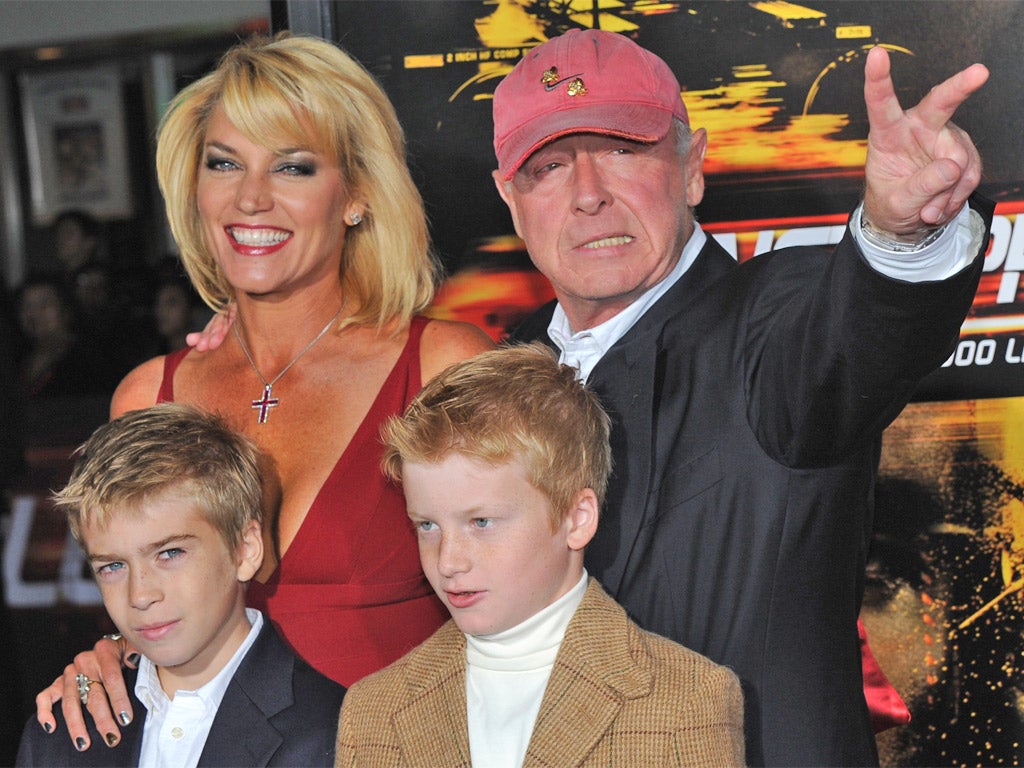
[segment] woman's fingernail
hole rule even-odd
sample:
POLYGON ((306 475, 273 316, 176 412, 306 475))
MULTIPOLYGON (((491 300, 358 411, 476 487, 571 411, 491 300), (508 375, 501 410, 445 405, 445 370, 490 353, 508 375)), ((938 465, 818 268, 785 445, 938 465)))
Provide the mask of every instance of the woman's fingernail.
POLYGON ((84 751, 87 747, 87 740, 83 737, 77 737, 75 742, 76 744, 76 748, 80 751, 84 751))
POLYGON ((130 717, 126 711, 121 711, 118 716, 120 721, 122 725, 128 725, 131 721, 130 717))
POLYGON ((54 727, 51 723, 47 722, 43 723, 42 727, 46 733, 50 733, 52 732, 54 727))
POLYGON ((108 746, 112 747, 116 745, 118 741, 118 736, 113 733, 106 733, 105 738, 108 746))
POLYGON ((137 666, 140 661, 140 656, 138 652, 133 652, 127 656, 127 662, 133 665, 137 666))

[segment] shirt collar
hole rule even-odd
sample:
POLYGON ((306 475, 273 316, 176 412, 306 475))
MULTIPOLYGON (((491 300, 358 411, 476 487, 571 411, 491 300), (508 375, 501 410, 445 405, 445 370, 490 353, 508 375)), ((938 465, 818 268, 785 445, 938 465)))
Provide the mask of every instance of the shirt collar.
MULTIPOLYGON (((228 662, 217 674, 214 678, 192 693, 199 697, 208 711, 216 711, 236 670, 255 641, 263 624, 262 612, 246 607, 246 614, 251 626, 249 633, 228 662)), ((165 713, 171 702, 160 684, 156 666, 144 655, 139 662, 139 672, 135 686, 136 697, 145 705, 148 711, 158 714, 165 713)))
POLYGON ((588 573, 584 570, 579 580, 567 593, 516 626, 490 635, 467 635, 467 660, 470 665, 492 670, 521 671, 538 668, 553 663, 570 622, 585 594, 588 582, 588 573))
POLYGON ((560 362, 577 367, 581 381, 586 381, 593 369, 607 351, 632 328, 639 318, 669 290, 693 264, 707 240, 707 236, 699 226, 694 226, 694 230, 686 244, 677 263, 667 276, 650 288, 623 310, 599 325, 574 333, 560 302, 556 305, 548 330, 548 335, 560 350, 560 362))

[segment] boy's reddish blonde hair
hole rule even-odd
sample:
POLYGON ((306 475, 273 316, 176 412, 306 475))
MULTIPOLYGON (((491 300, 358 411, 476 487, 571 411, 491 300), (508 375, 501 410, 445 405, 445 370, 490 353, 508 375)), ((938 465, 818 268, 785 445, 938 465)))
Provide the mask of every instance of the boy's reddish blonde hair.
POLYGON ((486 352, 451 366, 425 386, 401 417, 392 417, 383 428, 385 447, 383 469, 391 479, 401 480, 403 462, 438 463, 453 452, 494 466, 518 460, 532 485, 546 494, 553 505, 553 528, 559 524, 580 491, 590 487, 602 503, 611 469, 610 422, 596 395, 578 380, 575 368, 559 364, 551 350, 539 344, 506 347, 486 352))

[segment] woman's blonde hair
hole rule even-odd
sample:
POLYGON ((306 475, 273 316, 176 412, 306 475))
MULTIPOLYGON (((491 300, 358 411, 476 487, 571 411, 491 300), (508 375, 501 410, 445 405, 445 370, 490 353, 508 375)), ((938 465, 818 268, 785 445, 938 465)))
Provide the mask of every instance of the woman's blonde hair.
POLYGON ((345 322, 381 326, 395 318, 405 321, 432 301, 438 270, 431 251, 423 202, 406 165, 404 136, 393 107, 378 83, 363 66, 333 44, 320 39, 281 33, 273 39, 255 38, 229 49, 215 70, 183 89, 171 102, 159 127, 156 159, 158 178, 172 232, 180 249, 182 261, 198 293, 212 309, 221 310, 233 297, 233 290, 219 270, 204 237, 197 204, 197 184, 208 121, 217 104, 222 105, 228 119, 250 141, 271 150, 281 146, 306 146, 337 163, 352 199, 366 206, 362 223, 348 229, 343 250, 340 277, 350 304, 359 310, 345 322))

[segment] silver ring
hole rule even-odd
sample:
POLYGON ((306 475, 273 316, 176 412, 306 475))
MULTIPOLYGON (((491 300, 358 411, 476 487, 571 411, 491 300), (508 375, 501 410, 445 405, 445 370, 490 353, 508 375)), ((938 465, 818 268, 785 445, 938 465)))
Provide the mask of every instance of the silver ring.
POLYGON ((122 633, 117 632, 117 633, 104 634, 102 638, 112 641, 117 644, 118 652, 121 657, 121 663, 124 664, 124 656, 126 651, 127 643, 122 633))
POLYGON ((92 685, 99 682, 92 680, 84 674, 78 673, 75 679, 77 686, 80 700, 83 706, 87 706, 89 692, 92 685))

